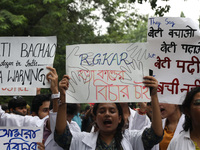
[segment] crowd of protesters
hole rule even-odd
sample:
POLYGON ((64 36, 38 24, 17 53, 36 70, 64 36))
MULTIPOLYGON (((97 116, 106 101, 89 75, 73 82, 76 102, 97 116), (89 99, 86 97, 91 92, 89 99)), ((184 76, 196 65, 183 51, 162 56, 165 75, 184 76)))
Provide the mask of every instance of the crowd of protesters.
POLYGON ((165 103, 159 103, 157 94, 158 82, 153 76, 145 76, 143 82, 145 86, 151 88, 151 102, 147 103, 102 103, 88 104, 82 111, 80 108, 80 104, 74 104, 66 103, 66 90, 68 89, 70 77, 68 75, 64 75, 61 81, 58 83, 58 76, 55 68, 47 67, 50 71, 47 75, 47 79, 51 84, 51 94, 42 94, 38 91, 32 102, 30 107, 21 96, 13 97, 8 104, 2 104, 0 107, 0 126, 15 127, 43 127, 43 141, 37 143, 40 150, 69 150, 141 150, 145 149, 160 150, 198 150, 200 146, 200 87, 197 87, 188 92, 182 105, 169 104, 165 103))

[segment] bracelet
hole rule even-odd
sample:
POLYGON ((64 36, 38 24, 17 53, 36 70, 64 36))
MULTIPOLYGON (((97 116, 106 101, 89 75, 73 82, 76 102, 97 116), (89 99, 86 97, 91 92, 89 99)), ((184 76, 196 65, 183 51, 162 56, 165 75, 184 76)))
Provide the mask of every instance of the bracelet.
POLYGON ((140 109, 138 109, 138 113, 141 115, 145 115, 146 113, 146 111, 142 112, 141 113, 140 109))
POLYGON ((55 99, 60 98, 60 92, 57 94, 53 94, 51 95, 51 99, 55 99))

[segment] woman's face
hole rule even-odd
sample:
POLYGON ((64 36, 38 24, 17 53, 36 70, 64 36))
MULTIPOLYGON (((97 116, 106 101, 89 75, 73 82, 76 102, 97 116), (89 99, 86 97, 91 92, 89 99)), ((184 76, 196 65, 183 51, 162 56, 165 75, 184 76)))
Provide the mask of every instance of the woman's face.
POLYGON ((102 103, 98 105, 97 114, 96 112, 95 120, 99 128, 100 132, 103 132, 107 134, 110 133, 115 133, 116 129, 118 125, 121 121, 121 116, 119 116, 118 111, 116 104, 112 103, 102 103))
POLYGON ((199 126, 200 128, 200 92, 199 92, 196 94, 195 95, 190 106, 190 112, 189 116, 190 116, 192 120, 192 124, 195 126, 199 126))
POLYGON ((167 118, 177 113, 177 109, 179 109, 178 106, 178 105, 173 104, 161 103, 159 104, 160 108, 161 114, 162 119, 167 118))

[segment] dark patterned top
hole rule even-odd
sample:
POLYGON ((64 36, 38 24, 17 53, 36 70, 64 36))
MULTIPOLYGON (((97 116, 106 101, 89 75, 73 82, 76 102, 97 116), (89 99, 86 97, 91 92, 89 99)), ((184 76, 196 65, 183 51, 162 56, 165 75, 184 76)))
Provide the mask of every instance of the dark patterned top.
MULTIPOLYGON (((151 128, 147 128, 143 131, 142 135, 142 139, 143 145, 145 150, 150 150, 153 146, 157 144, 162 140, 163 136, 160 137, 156 135, 153 129, 151 128)), ((60 135, 56 134, 56 132, 54 132, 54 139, 59 146, 66 150, 69 150, 71 141, 72 139, 72 135, 70 131, 68 126, 66 126, 66 129, 64 133, 60 135)), ((114 138, 111 143, 108 145, 98 137, 96 146, 96 150, 117 150, 114 138)), ((120 149, 123 150, 122 146, 120 149)))
MULTIPOLYGON (((114 138, 108 146, 104 141, 103 142, 99 136, 98 135, 96 150, 119 150, 119 148, 117 148, 115 143, 115 139, 114 138)), ((120 150, 123 150, 122 146, 121 145, 120 150)))

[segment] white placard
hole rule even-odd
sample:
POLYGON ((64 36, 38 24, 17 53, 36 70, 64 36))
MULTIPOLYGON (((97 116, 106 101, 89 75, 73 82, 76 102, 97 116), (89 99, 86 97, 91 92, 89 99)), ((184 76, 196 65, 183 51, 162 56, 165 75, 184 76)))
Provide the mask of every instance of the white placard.
POLYGON ((37 90, 36 88, 24 87, 9 87, 7 88, 0 88, 0 95, 5 96, 10 95, 14 96, 18 95, 23 96, 32 96, 36 95, 37 90))
POLYGON ((199 73, 200 69, 200 38, 199 25, 192 20, 188 18, 170 17, 153 17, 148 19, 148 50, 151 56, 149 60, 151 65, 151 68, 154 72, 155 77, 159 80, 159 86, 158 90, 160 102, 172 103, 177 104, 181 104, 185 96, 186 92, 197 86, 200 86, 200 77, 199 73))
POLYGON ((130 43, 128 44, 94 44, 72 45, 66 47, 66 73, 71 77, 69 89, 67 91, 66 101, 70 103, 94 103, 127 102, 145 102, 150 100, 149 88, 143 87, 142 81, 144 76, 149 75, 149 68, 147 62, 147 51, 145 43, 130 43))
POLYGON ((20 150, 25 149, 38 150, 38 147, 36 142, 42 142, 43 136, 43 128, 35 127, 0 127, 0 148, 3 150, 9 150, 13 149, 20 150))
POLYGON ((0 87, 26 87, 45 88, 49 88, 50 86, 46 79, 46 74, 50 71, 45 67, 48 66, 53 66, 53 63, 56 52, 57 41, 55 36, 51 36, 53 37, 0 37, 0 87))

